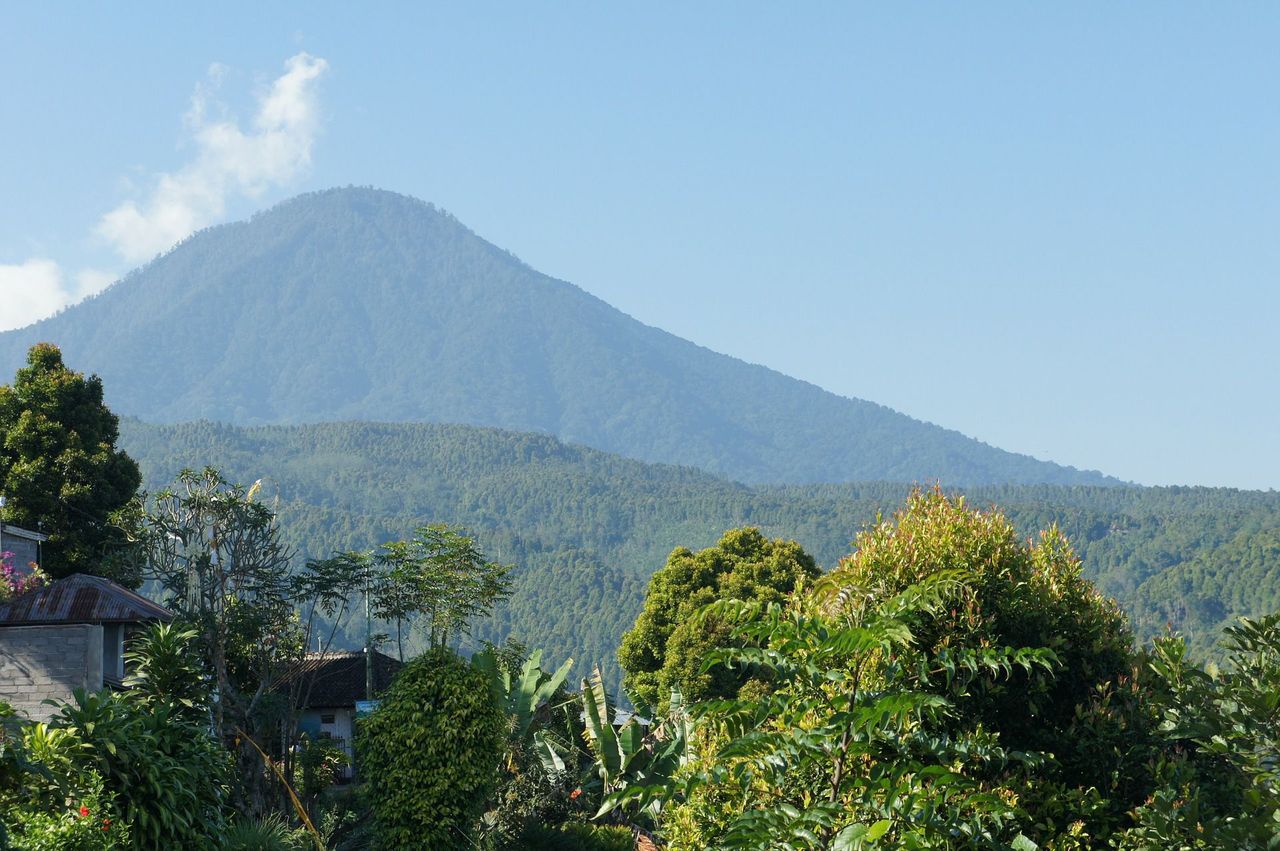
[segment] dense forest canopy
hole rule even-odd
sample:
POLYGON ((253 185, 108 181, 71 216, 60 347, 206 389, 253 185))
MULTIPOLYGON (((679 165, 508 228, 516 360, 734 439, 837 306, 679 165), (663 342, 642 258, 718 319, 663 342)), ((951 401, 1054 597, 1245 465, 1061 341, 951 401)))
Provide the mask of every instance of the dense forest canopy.
MULTIPOLYGON (((546 651, 550 659, 576 658, 583 665, 600 662, 610 683, 617 683, 616 644, 639 612, 648 580, 677 546, 711 547, 725 529, 758 525, 767 536, 796 540, 827 569, 848 553, 856 532, 902 502, 911 486, 892 483, 749 487, 686 468, 645 464, 538 435, 464 426, 339 423, 309 426, 243 428, 204 422, 162 427, 125 419, 120 444, 140 461, 149 489, 166 485, 183 466, 209 463, 243 483, 266 477, 265 489, 276 496, 285 539, 305 557, 325 557, 337 550, 361 549, 404 537, 424 521, 455 523, 471 530, 490 557, 515 565, 511 598, 475 630, 474 639, 500 641, 510 636, 546 651)), ((1129 611, 1139 640, 1163 633, 1167 625, 1188 631, 1198 651, 1209 651, 1222 625, 1237 615, 1260 615, 1280 603, 1280 559, 1275 557, 1280 527, 1280 494, 1207 488, 1058 487, 1041 485, 967 488, 971 506, 999 505, 1023 537, 1057 524, 1083 559, 1085 574, 1129 611)))

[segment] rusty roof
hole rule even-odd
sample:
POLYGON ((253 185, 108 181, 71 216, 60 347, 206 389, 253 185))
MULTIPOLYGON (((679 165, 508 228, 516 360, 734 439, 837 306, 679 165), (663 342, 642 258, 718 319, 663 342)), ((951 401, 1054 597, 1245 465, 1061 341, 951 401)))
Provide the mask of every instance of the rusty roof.
POLYGON ((137 593, 104 578, 83 574, 74 574, 0 604, 0 626, 93 623, 132 623, 173 620, 171 612, 137 593))

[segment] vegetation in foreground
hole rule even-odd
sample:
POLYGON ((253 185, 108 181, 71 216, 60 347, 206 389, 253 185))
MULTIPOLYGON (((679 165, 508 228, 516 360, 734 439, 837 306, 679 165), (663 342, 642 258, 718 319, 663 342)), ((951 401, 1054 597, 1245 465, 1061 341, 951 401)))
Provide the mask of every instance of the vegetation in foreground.
MULTIPOLYGON (((565 690, 568 664, 549 672, 520 646, 493 647, 468 662, 443 645, 411 661, 358 734, 361 786, 340 792, 283 772, 289 761, 277 750, 252 770, 237 764, 237 745, 211 735, 214 677, 198 629, 157 626, 131 647, 132 689, 79 695, 43 725, 6 717, 0 759, 0 813, 12 848, 627 848, 638 831, 673 849, 1034 848, 1270 848, 1280 834, 1276 755, 1280 742, 1280 615, 1238 623, 1225 634, 1228 656, 1222 667, 1193 664, 1181 639, 1169 636, 1135 652, 1122 614, 1083 580, 1068 543, 1053 530, 1027 544, 998 512, 978 512, 938 491, 921 491, 893 518, 862 532, 852 555, 827 574, 797 582, 788 594, 739 597, 732 569, 664 645, 706 639, 700 673, 727 669, 729 687, 687 702, 681 676, 671 677, 661 706, 636 698, 640 717, 619 718, 599 676, 583 682, 577 695, 565 690), (290 784, 308 800, 290 805, 290 784)), ((728 545, 760 541, 752 529, 727 534, 728 545)))
MULTIPOLYGON (((211 464, 232 481, 252 482, 265 476, 264 491, 279 500, 281 538, 304 559, 324 559, 336 551, 376 549, 384 541, 401 539, 425 519, 437 519, 469 529, 480 547, 504 563, 513 563, 511 596, 473 624, 473 650, 486 640, 501 644, 510 636, 560 658, 599 663, 612 691, 620 688, 619 638, 642 610, 650 577, 678 546, 695 552, 714 545, 726 529, 757 526, 766 537, 797 541, 819 566, 830 567, 845 555, 856 531, 904 503, 911 486, 880 482, 782 487, 747 487, 687 469, 645 464, 536 435, 464 426, 424 424, 342 423, 288 427, 239 428, 209 423, 156 426, 125 420, 120 441, 138 461, 152 491, 167 486, 192 459, 211 464)), ((1280 494, 1226 489, 1016 486, 952 489, 964 493, 972 506, 998 506, 1024 538, 1055 525, 1070 538, 1087 577, 1125 609, 1139 642, 1150 642, 1172 624, 1204 659, 1212 656, 1223 629, 1241 615, 1256 618, 1280 608, 1280 494)), ((363 643, 362 625, 344 640, 351 648, 363 643)), ((422 649, 416 638, 406 637, 407 646, 422 649)))
MULTIPOLYGON (((1054 527, 1028 542, 999 510, 977 510, 938 489, 914 491, 894 516, 867 526, 835 569, 821 575, 804 548, 748 528, 730 530, 708 551, 677 550, 654 579, 621 658, 636 714, 620 713, 599 670, 568 692, 569 662, 544 670, 541 653, 508 641, 462 659, 455 643, 506 594, 510 574, 457 528, 428 525, 379 550, 340 552, 296 568, 273 509, 213 470, 181 472, 174 486, 110 512, 113 533, 99 542, 115 575, 158 581, 180 618, 136 636, 130 646, 128 689, 76 695, 40 724, 0 708, 0 847, 19 849, 450 849, 622 848, 641 834, 676 851, 715 849, 1260 849, 1280 846, 1280 614, 1236 621, 1224 631, 1222 665, 1199 665, 1176 635, 1137 649, 1123 612, 1089 584, 1067 539, 1054 527), (308 647, 329 647, 362 592, 385 621, 419 626, 430 646, 410 662, 357 732, 357 787, 333 786, 341 756, 297 731, 304 697, 291 673, 308 647)), ((10 441, 6 449, 40 467, 29 441, 10 441)), ((3 597, 18 593, 19 575, 5 565, 3 597)), ((103 436, 91 454, 109 458, 115 444, 103 436)), ((68 388, 80 381, 59 365, 49 367, 68 388)), ((79 438, 53 424, 46 431, 73 446, 79 438)), ((75 484, 81 466, 59 468, 75 484)))

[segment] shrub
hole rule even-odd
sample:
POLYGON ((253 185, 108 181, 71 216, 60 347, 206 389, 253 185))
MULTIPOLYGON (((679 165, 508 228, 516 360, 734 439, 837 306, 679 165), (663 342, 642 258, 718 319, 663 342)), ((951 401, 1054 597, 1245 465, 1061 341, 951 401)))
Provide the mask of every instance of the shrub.
POLYGON ((79 778, 84 787, 71 798, 52 807, 41 806, 37 797, 28 798, 6 818, 12 823, 11 847, 22 851, 107 851, 128 847, 130 840, 128 825, 115 814, 110 797, 104 794, 102 778, 89 771, 79 778))
POLYGON ((1168 848, 1275 848, 1280 833, 1280 638, 1279 613, 1257 620, 1243 619, 1225 630, 1226 668, 1209 665, 1205 670, 1191 663, 1183 640, 1172 636, 1156 641, 1148 661, 1164 714, 1160 729, 1166 751, 1157 768, 1158 789, 1135 813, 1136 826, 1121 837, 1118 847, 1125 849, 1168 848))
POLYGON ((650 580, 643 609, 632 628, 622 638, 618 659, 624 671, 624 687, 628 694, 652 706, 664 703, 674 686, 689 700, 735 696, 747 680, 744 673, 723 668, 707 671, 702 664, 707 652, 729 641, 729 627, 713 620, 691 618, 693 612, 718 599, 756 600, 765 603, 781 601, 796 588, 819 576, 814 560, 795 541, 770 540, 754 527, 726 531, 715 546, 694 553, 683 547, 673 550, 666 563, 650 580))
POLYGON ((259 820, 240 818, 230 825, 221 838, 220 851, 306 851, 315 847, 309 835, 304 831, 291 829, 284 819, 277 814, 271 814, 259 820))
POLYGON ((361 773, 367 780, 376 837, 385 848, 467 848, 477 820, 496 782, 506 734, 506 718, 493 702, 487 678, 448 649, 437 648, 409 662, 398 675, 375 712, 361 722, 356 738, 361 773))
MULTIPOLYGON (((944 609, 952 582, 944 572, 883 601, 852 624, 835 616, 806 616, 784 606, 723 600, 707 612, 731 624, 742 645, 709 653, 708 663, 752 667, 768 674, 771 692, 697 704, 692 710, 697 726, 682 783, 667 788, 668 806, 662 809, 663 833, 675 850, 814 851, 874 846, 908 848, 1023 847, 1013 797, 992 793, 983 778, 993 770, 1026 765, 1025 759, 1000 747, 996 737, 979 729, 946 736, 935 732, 955 706, 950 699, 925 691, 915 672, 933 667, 914 641, 913 624, 944 609)), ((1000 680, 1050 664, 1048 654, 1031 648, 954 653, 947 678, 962 699, 970 685, 989 674, 1000 680)))
POLYGON ((570 823, 554 829, 546 828, 529 832, 522 843, 508 851, 631 851, 634 847, 634 838, 630 829, 624 827, 574 823, 570 823))
POLYGON ((304 734, 302 739, 298 762, 301 772, 301 781, 300 792, 304 800, 313 800, 334 784, 341 770, 349 764, 346 753, 340 748, 324 740, 312 740, 304 734))
POLYGON ((108 789, 119 790, 116 814, 131 823, 133 848, 164 848, 200 849, 215 845, 224 825, 229 776, 229 757, 203 726, 188 720, 172 705, 134 702, 126 694, 107 691, 89 694, 77 689, 72 703, 65 704, 48 725, 75 739, 71 760, 77 771, 91 770, 101 775, 108 789))

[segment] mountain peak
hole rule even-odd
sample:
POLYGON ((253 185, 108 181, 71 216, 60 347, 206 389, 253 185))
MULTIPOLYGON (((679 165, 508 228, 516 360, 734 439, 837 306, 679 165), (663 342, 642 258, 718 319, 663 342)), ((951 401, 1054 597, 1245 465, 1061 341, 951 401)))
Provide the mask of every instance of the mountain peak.
POLYGON ((718 354, 638 322, 578 288, 543 275, 472 232, 447 212, 416 198, 368 187, 347 187, 298 195, 244 221, 203 230, 90 300, 29 328, 0 334, 0 367, 10 375, 36 340, 59 342, 71 366, 102 375, 110 404, 120 413, 163 423, 205 418, 243 424, 318 422, 343 419, 464 423, 540 432, 635 458, 689 465, 746 481, 942 480, 953 485, 1004 482, 1105 483, 1107 478, 1011 454, 868 402, 838 397, 807 383, 718 354))

